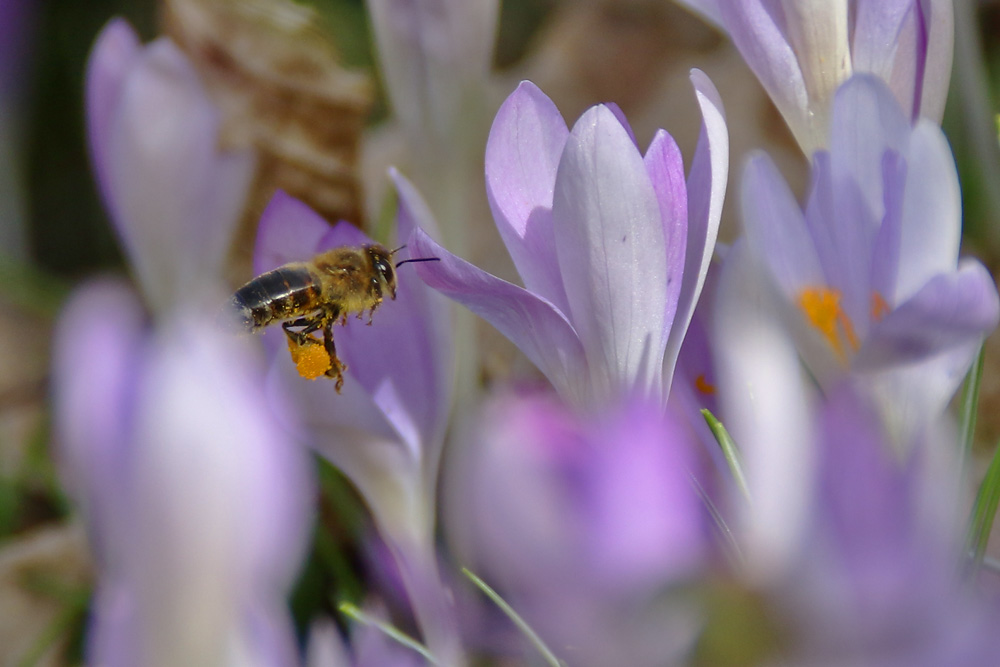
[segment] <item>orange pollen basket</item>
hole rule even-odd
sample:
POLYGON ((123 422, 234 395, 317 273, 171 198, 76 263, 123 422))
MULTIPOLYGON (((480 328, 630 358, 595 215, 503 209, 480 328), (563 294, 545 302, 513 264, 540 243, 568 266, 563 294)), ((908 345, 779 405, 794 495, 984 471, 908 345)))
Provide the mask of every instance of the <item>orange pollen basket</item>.
POLYGON ((838 358, 845 365, 849 360, 843 343, 845 339, 851 351, 857 351, 860 345, 851 321, 841 306, 841 293, 834 288, 823 287, 821 288, 806 288, 800 292, 798 303, 809 323, 823 335, 838 358))
POLYGON ((301 377, 312 380, 322 377, 332 366, 330 357, 321 341, 311 337, 307 339, 314 342, 304 345, 299 345, 288 338, 288 345, 293 363, 301 377))

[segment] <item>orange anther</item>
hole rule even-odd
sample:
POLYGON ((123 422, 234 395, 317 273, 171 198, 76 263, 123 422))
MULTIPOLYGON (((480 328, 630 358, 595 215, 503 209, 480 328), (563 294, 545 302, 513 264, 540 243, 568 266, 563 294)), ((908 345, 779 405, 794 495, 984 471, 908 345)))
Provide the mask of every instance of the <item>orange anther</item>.
POLYGON ((699 374, 695 380, 695 386, 698 391, 704 394, 710 395, 714 395, 716 391, 715 386, 707 381, 705 374, 699 374))
POLYGON ((873 321, 880 321, 885 315, 889 313, 891 309, 888 304, 879 292, 873 291, 871 298, 871 317, 873 321))
POLYGON ((848 361, 847 354, 843 344, 844 339, 852 351, 858 351, 860 344, 850 319, 841 307, 841 294, 838 290, 827 287, 803 289, 799 296, 798 304, 805 314, 807 321, 823 335, 836 355, 845 365, 848 361))

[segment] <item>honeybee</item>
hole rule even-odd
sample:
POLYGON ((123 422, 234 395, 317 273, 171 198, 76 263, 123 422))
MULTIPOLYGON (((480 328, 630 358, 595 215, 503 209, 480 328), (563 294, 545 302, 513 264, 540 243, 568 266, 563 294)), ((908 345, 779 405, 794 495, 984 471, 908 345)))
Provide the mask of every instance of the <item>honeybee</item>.
POLYGON ((318 255, 309 261, 289 263, 258 276, 236 291, 231 303, 246 330, 255 332, 273 323, 281 322, 293 359, 301 375, 310 379, 326 376, 335 380, 338 394, 343 384, 343 372, 347 367, 337 356, 332 327, 338 321, 345 325, 348 315, 355 313, 360 320, 367 309, 369 325, 386 292, 392 300, 396 298, 396 268, 408 262, 439 261, 439 258, 420 258, 403 260, 393 265, 391 257, 405 246, 390 251, 380 244, 334 248, 318 255), (311 334, 322 331, 322 341, 311 334))

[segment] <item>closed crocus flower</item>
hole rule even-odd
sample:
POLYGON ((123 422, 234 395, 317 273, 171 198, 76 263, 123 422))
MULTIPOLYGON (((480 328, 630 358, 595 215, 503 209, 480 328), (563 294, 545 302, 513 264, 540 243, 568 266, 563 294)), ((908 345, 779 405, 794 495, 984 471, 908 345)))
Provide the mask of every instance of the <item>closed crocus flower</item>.
POLYGON ((698 486, 705 482, 697 444, 684 424, 673 415, 664 416, 661 406, 641 401, 597 415, 581 416, 548 392, 503 396, 489 404, 476 430, 477 437, 456 461, 449 514, 455 537, 467 550, 470 567, 505 598, 541 636, 558 657, 571 665, 675 665, 691 646, 700 621, 695 610, 670 596, 671 588, 689 583, 705 571, 711 551, 712 520, 698 486))
POLYGON ((858 75, 842 86, 834 102, 829 150, 814 154, 812 188, 806 205, 801 209, 768 157, 759 154, 749 161, 743 185, 742 209, 748 244, 782 295, 803 358, 823 385, 829 387, 849 373, 863 392, 878 401, 902 442, 909 432, 933 421, 942 411, 970 365, 978 344, 996 326, 1000 309, 996 288, 987 270, 976 260, 958 258, 961 229, 960 197, 956 168, 941 129, 926 120, 913 126, 884 83, 869 75, 858 75))
MULTIPOLYGON (((337 354, 347 367, 339 394, 332 379, 307 380, 299 377, 288 353, 284 334, 278 326, 265 334, 273 350, 271 385, 274 394, 291 395, 304 413, 310 444, 349 478, 365 499, 386 542, 391 546, 427 644, 444 661, 460 659, 443 590, 438 584, 433 539, 437 474, 451 405, 452 378, 450 320, 447 301, 426 286, 405 266, 399 267, 395 300, 386 297, 369 322, 351 316, 333 328, 337 354)), ((292 261, 308 261, 317 254, 336 247, 361 245, 374 242, 346 221, 332 226, 305 204, 279 191, 261 216, 254 256, 255 272, 262 273, 292 261)), ((423 216, 422 224, 433 224, 421 203, 401 208, 397 222, 399 235, 405 239, 417 223, 410 212, 423 216)))
POLYGON ((200 288, 205 279, 218 280, 253 173, 254 161, 250 151, 224 151, 219 147, 220 114, 209 99, 191 63, 169 39, 161 38, 147 46, 140 45, 133 29, 124 21, 118 18, 107 25, 98 38, 88 62, 86 88, 87 126, 91 157, 101 193, 134 274, 149 306, 159 313, 204 292, 200 288))
POLYGON ((244 344, 205 325, 204 313, 179 313, 152 330, 136 297, 121 285, 98 283, 82 288, 64 311, 57 334, 53 376, 58 449, 68 489, 80 505, 99 567, 88 642, 89 662, 104 665, 287 665, 297 663, 296 642, 286 599, 309 541, 313 485, 307 456, 287 438, 286 414, 277 414, 266 397, 263 370, 244 344))
POLYGON ((886 82, 911 121, 922 117, 938 123, 942 117, 950 79, 954 34, 952 0, 681 0, 725 29, 786 120, 801 147, 807 154, 826 145, 832 100, 838 86, 856 72, 872 74, 886 82))
POLYGON ((415 268, 428 284, 483 317, 511 340, 547 377, 560 394, 580 406, 642 394, 662 401, 668 392, 677 353, 699 296, 715 242, 728 171, 728 138, 722 108, 713 84, 699 71, 692 72, 692 80, 703 117, 702 133, 686 183, 681 155, 671 136, 660 129, 643 156, 616 106, 599 105, 587 110, 570 131, 552 101, 530 82, 523 82, 500 107, 486 149, 486 184, 495 222, 524 284, 523 288, 495 277, 452 255, 419 228, 409 243, 415 254, 442 258, 415 268))

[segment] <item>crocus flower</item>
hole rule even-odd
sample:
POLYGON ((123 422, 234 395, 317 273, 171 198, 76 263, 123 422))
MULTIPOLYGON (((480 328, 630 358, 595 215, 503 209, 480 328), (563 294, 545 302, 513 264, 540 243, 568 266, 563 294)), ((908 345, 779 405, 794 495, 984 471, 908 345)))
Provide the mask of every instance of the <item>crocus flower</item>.
POLYGON ((878 419, 851 391, 837 390, 824 407, 818 422, 817 461, 808 514, 798 551, 765 594, 773 621, 783 628, 782 664, 947 665, 990 665, 1000 647, 995 631, 1000 606, 995 596, 983 595, 961 580, 961 515, 954 490, 954 467, 940 466, 928 446, 941 450, 940 444, 927 441, 940 433, 923 432, 902 461, 892 450, 878 419))
POLYGON ((802 211, 769 158, 759 154, 749 161, 742 190, 742 208, 748 244, 782 295, 803 359, 824 386, 833 386, 848 372, 865 392, 880 402, 897 435, 931 422, 939 415, 971 363, 977 344, 996 326, 1000 313, 997 292, 989 273, 977 260, 958 260, 961 226, 959 188, 954 162, 941 129, 926 120, 912 126, 884 83, 870 75, 857 75, 842 86, 834 102, 829 150, 814 154, 812 186, 807 203, 802 211))
MULTIPOLYGON (((382 78, 393 113, 392 122, 368 137, 364 145, 363 166, 368 187, 368 208, 373 215, 383 207, 386 190, 382 187, 388 166, 398 168, 412 177, 440 224, 444 237, 464 252, 481 233, 473 224, 480 220, 487 225, 482 212, 486 205, 477 186, 476 172, 481 161, 483 140, 498 100, 490 79, 500 6, 499 0, 367 0, 382 78)), ((465 338, 464 323, 459 321, 459 338, 465 338)))
POLYGON ((954 36, 952 0, 681 0, 725 29, 782 114, 806 154, 826 145, 832 100, 838 86, 856 72, 871 73, 886 82, 911 121, 921 117, 939 123, 942 117, 950 78, 954 36))
POLYGON ((462 113, 471 86, 482 86, 491 67, 499 9, 498 0, 367 0, 387 93, 402 124, 412 135, 431 134, 431 142, 453 136, 454 123, 462 113))
MULTIPOLYGON (((291 395, 303 410, 312 446, 350 478, 365 499, 386 542, 390 544, 428 644, 442 660, 458 649, 448 627, 450 614, 437 581, 433 534, 437 474, 450 410, 452 381, 448 303, 413 275, 407 275, 410 267, 400 267, 395 300, 386 299, 374 314, 372 322, 351 318, 333 329, 338 355, 347 366, 342 392, 336 393, 334 381, 299 378, 286 350, 283 332, 274 329, 266 334, 273 341, 272 392, 291 395)), ((332 227, 303 203, 278 191, 261 217, 254 257, 255 272, 260 273, 292 261, 303 261, 334 247, 360 245, 373 242, 358 229, 344 221, 332 227)), ((400 236, 405 238, 416 224, 409 212, 423 212, 422 224, 431 224, 422 202, 414 202, 402 209, 397 222, 400 236)), ((405 200, 412 190, 404 187, 399 191, 405 200)))
POLYGON ((312 482, 308 457, 286 437, 288 412, 276 413, 266 395, 263 370, 244 343, 213 329, 202 313, 178 313, 152 331, 134 293, 121 285, 100 283, 82 288, 65 309, 56 336, 53 377, 58 451, 68 488, 81 507, 100 570, 88 641, 88 662, 105 665, 290 665, 298 661, 295 637, 286 599, 310 537, 312 482))
MULTIPOLYGON (((742 558, 732 562, 732 581, 752 594, 755 604, 746 605, 739 594, 726 597, 723 628, 740 627, 731 620, 743 612, 755 636, 726 636, 726 640, 764 652, 753 664, 834 665, 986 664, 995 647, 996 602, 984 603, 959 580, 961 547, 957 460, 953 434, 940 422, 920 429, 900 452, 892 450, 896 443, 866 399, 844 383, 830 389, 825 403, 810 395, 792 344, 776 313, 779 303, 741 242, 728 253, 719 286, 714 326, 720 411, 741 452, 748 498, 731 481, 729 523, 742 558)), ((705 636, 712 636, 713 613, 705 636)))
POLYGON ((154 311, 161 312, 204 291, 199 288, 206 279, 217 280, 255 168, 252 153, 245 151, 224 151, 219 148, 220 115, 209 99, 191 63, 169 39, 162 38, 143 48, 133 30, 125 21, 116 18, 100 34, 88 62, 86 90, 87 126, 91 157, 102 196, 143 294, 154 311))
POLYGON ((642 393, 660 400, 667 394, 678 350, 700 292, 715 242, 727 176, 728 140, 722 108, 714 87, 701 71, 693 71, 692 80, 703 117, 702 133, 686 184, 680 152, 669 134, 659 130, 643 157, 617 108, 600 104, 586 111, 570 132, 552 101, 530 82, 523 82, 503 104, 493 124, 486 150, 486 188, 497 226, 525 286, 520 287, 494 277, 448 252, 419 228, 409 243, 414 254, 442 258, 416 267, 418 274, 430 285, 484 318, 513 342, 544 373, 561 394, 579 405, 642 393))
POLYGON ((471 569, 497 589, 567 665, 673 665, 689 648, 698 627, 698 614, 669 598, 669 587, 686 583, 703 573, 710 554, 711 521, 699 489, 702 466, 694 438, 675 414, 664 415, 661 405, 639 401, 601 415, 584 418, 549 393, 504 396, 491 402, 476 428, 477 437, 457 460, 449 495, 456 503, 450 510, 454 538, 465 548, 471 569))

